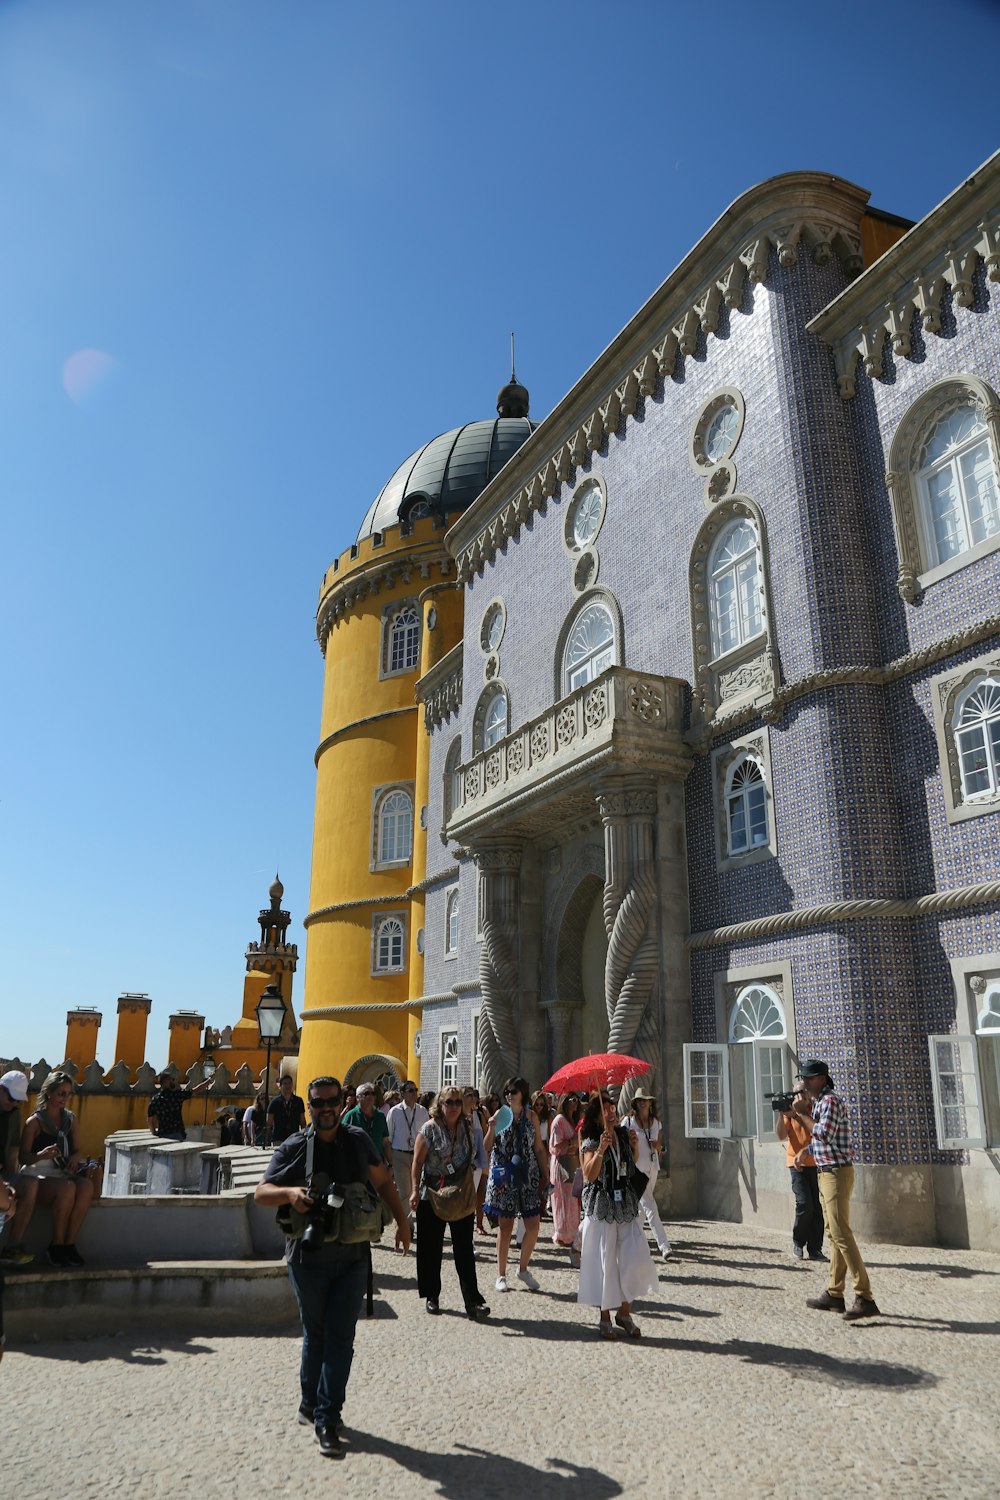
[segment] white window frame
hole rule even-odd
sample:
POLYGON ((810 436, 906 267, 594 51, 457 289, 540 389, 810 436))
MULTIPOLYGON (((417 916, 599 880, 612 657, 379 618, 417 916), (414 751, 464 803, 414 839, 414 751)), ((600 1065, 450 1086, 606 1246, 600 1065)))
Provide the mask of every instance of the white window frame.
POLYGON ((371 973, 373 977, 400 974, 406 972, 407 948, 407 935, 406 914, 402 911, 385 911, 374 914, 372 920, 371 961, 371 973), (401 937, 400 946, 401 956, 399 964, 392 964, 390 951, 390 961, 383 965, 380 959, 380 941, 383 930, 390 923, 398 924, 401 929, 401 937))
POLYGON ((510 700, 505 684, 495 680, 481 694, 474 716, 473 732, 474 738, 474 754, 478 754, 490 749, 504 739, 509 731, 510 715, 510 700), (503 709, 502 716, 498 716, 492 727, 501 731, 487 741, 487 717, 492 714, 494 703, 502 700, 503 709))
POLYGON ((415 787, 413 782, 401 783, 395 782, 372 787, 370 871, 405 869, 412 865, 414 833, 415 787), (382 859, 383 813, 389 800, 397 794, 401 794, 407 798, 410 806, 409 823, 409 848, 404 858, 382 859))
POLYGON ((791 1084, 791 1067, 788 1043, 788 1027, 784 1004, 773 988, 765 982, 751 980, 737 995, 730 1014, 728 1035, 733 1067, 733 1101, 734 1136, 754 1137, 761 1142, 776 1140, 775 1115, 764 1093, 786 1091, 791 1084), (740 1038, 736 1034, 737 1020, 742 1007, 747 1003, 752 992, 760 992, 778 1012, 782 1029, 780 1035, 760 1034, 740 1038), (772 1085, 777 1081, 779 1087, 765 1090, 765 1051, 780 1053, 780 1079, 775 1081, 773 1070, 768 1070, 768 1080, 772 1085))
POLYGON ((439 1089, 454 1088, 458 1087, 459 1053, 459 1032, 455 1029, 441 1030, 439 1038, 439 1089), (449 1056, 449 1048, 453 1045, 453 1050, 449 1056))
POLYGON ((951 731, 954 741, 964 805, 974 805, 980 802, 996 801, 1000 793, 1000 756, 994 761, 991 736, 987 732, 987 727, 1000 720, 1000 709, 989 717, 979 720, 988 760, 989 784, 987 788, 971 793, 967 787, 961 739, 962 734, 968 735, 976 726, 970 725, 963 728, 960 723, 968 700, 977 692, 986 687, 994 688, 1000 695, 1000 672, 986 672, 970 681, 957 696, 951 722, 951 731))
POLYGON ((602 597, 589 598, 584 607, 575 612, 568 631, 563 649, 562 676, 562 696, 566 696, 592 682, 617 661, 617 635, 615 617, 602 597), (591 650, 574 663, 570 663, 569 656, 576 632, 585 619, 593 613, 605 616, 610 633, 609 638, 599 649, 591 650), (585 674, 579 680, 573 681, 581 672, 585 674))
POLYGON ((444 957, 449 960, 457 959, 459 950, 460 928, 460 891, 459 886, 455 885, 448 890, 445 901, 444 940, 444 957), (451 931, 454 923, 454 933, 451 931))
POLYGON ((394 600, 384 608, 382 619, 382 640, 380 656, 380 678, 385 679, 419 672, 421 641, 421 612, 419 602, 415 599, 394 600), (395 666, 393 660, 399 634, 404 639, 401 650, 402 664, 395 666))
POLYGON ((743 650, 752 642, 765 636, 768 628, 765 590, 763 557, 759 530, 753 518, 745 515, 737 515, 727 523, 714 541, 707 561, 706 578, 712 661, 717 661, 743 650), (718 578, 729 572, 733 572, 737 605, 738 640, 723 646, 721 636, 716 583, 718 578), (741 598, 739 572, 743 559, 752 555, 754 561, 759 614, 758 627, 750 633, 748 622, 744 620, 741 598), (754 545, 722 570, 716 560, 731 534, 741 527, 746 527, 753 536, 754 545))
POLYGON ((412 797, 408 790, 397 786, 383 795, 378 805, 376 834, 378 846, 377 866, 382 867, 409 865, 412 859, 414 806, 412 797), (390 804, 398 801, 399 805, 390 808, 390 804), (390 816, 392 820, 391 829, 387 821, 390 816))
POLYGON ((725 1044, 711 1043, 684 1043, 683 1051, 685 1136, 693 1138, 729 1139, 732 1132, 732 1124, 729 1067, 729 1048, 725 1044), (699 1069, 695 1075, 695 1064, 700 1056, 707 1058, 713 1056, 721 1059, 718 1074, 721 1087, 721 1122, 717 1127, 708 1123, 707 1112, 704 1124, 695 1124, 693 1116, 696 1106, 705 1105, 706 1111, 710 1100, 693 1100, 693 1084, 695 1077, 709 1079, 709 1068, 699 1069))
POLYGON ((975 1035, 954 1033, 928 1035, 933 1103, 938 1146, 943 1150, 957 1150, 985 1148, 988 1142, 983 1095, 980 1078, 977 1041, 975 1035), (948 1130, 949 1121, 945 1112, 951 1109, 961 1110, 968 1125, 969 1116, 974 1114, 978 1128, 956 1134, 948 1130), (951 1047, 954 1068, 943 1068, 941 1052, 951 1047), (945 1080, 956 1078, 959 1098, 950 1098, 945 1095, 950 1087, 945 1080))
POLYGON ((950 566, 976 549, 994 544, 1000 536, 1000 528, 977 541, 972 540, 971 518, 965 478, 961 461, 965 455, 981 445, 985 445, 990 465, 995 500, 1000 504, 1000 488, 990 428, 971 395, 966 403, 959 403, 938 417, 921 444, 921 449, 925 450, 939 427, 958 411, 971 410, 979 420, 977 430, 949 455, 924 465, 915 474, 919 516, 924 552, 929 570, 950 566), (932 477, 947 470, 951 472, 952 482, 956 487, 965 545, 946 557, 941 558, 934 526, 930 485, 932 477))
POLYGON ((744 752, 737 757, 728 769, 723 793, 726 845, 729 859, 736 859, 770 850, 772 839, 770 798, 767 772, 760 756, 749 752, 744 752), (756 842, 747 842, 744 847, 737 849, 734 844, 732 803, 738 798, 743 804, 746 833, 750 831, 749 813, 751 790, 759 785, 763 800, 764 820, 764 838, 756 842), (735 793, 733 787, 737 773, 744 767, 750 765, 755 766, 759 779, 735 793))

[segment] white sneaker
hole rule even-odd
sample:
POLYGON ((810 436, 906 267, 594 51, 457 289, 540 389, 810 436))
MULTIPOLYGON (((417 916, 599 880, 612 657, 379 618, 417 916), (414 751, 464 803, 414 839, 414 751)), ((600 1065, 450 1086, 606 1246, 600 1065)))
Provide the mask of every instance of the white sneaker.
POLYGON ((660 1252, 664 1261, 670 1259, 671 1255, 671 1248, 669 1244, 660 1247, 660 1252))
POLYGON ((530 1291, 536 1291, 540 1289, 540 1284, 528 1268, 517 1272, 517 1279, 530 1291))
POLYGON ((507 1279, 505 1275, 501 1275, 496 1278, 495 1286, 496 1292, 505 1293, 509 1291, 507 1279))

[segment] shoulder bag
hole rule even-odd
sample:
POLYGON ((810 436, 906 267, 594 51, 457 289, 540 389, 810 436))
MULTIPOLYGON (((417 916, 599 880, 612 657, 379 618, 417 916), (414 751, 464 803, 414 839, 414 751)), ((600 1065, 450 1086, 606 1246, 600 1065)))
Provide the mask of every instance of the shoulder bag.
POLYGON ((453 1173, 444 1186, 433 1188, 425 1179, 424 1186, 427 1200, 438 1218, 450 1222, 467 1217, 476 1210, 476 1186, 472 1171, 473 1145, 468 1123, 463 1119, 469 1154, 466 1162, 453 1173))

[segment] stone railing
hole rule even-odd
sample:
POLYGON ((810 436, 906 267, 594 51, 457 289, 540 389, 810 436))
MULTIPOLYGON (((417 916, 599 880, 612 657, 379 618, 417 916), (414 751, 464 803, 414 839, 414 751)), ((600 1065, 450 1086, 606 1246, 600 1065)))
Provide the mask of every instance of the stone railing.
POLYGON ((462 798, 448 825, 448 837, 459 838, 471 831, 493 810, 576 779, 580 773, 598 766, 619 771, 686 773, 691 757, 683 738, 685 684, 677 679, 654 676, 616 667, 570 694, 461 766, 462 798))

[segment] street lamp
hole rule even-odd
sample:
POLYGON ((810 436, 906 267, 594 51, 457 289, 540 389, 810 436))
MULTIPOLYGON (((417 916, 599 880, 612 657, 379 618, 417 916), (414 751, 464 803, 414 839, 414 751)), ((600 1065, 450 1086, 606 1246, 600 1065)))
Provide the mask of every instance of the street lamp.
POLYGON ((271 1050, 272 1046, 280 1037, 287 1010, 287 1006, 277 986, 271 981, 262 994, 255 1009, 261 1045, 266 1046, 266 1063, 264 1077, 264 1094, 268 1095, 270 1086, 269 1079, 271 1050))
MULTIPOLYGON (((217 1070, 217 1065, 213 1057, 209 1056, 204 1058, 202 1065, 203 1080, 208 1082, 210 1090, 212 1080, 217 1070)), ((208 1098, 207 1091, 205 1100, 203 1124, 207 1125, 208 1098)))

